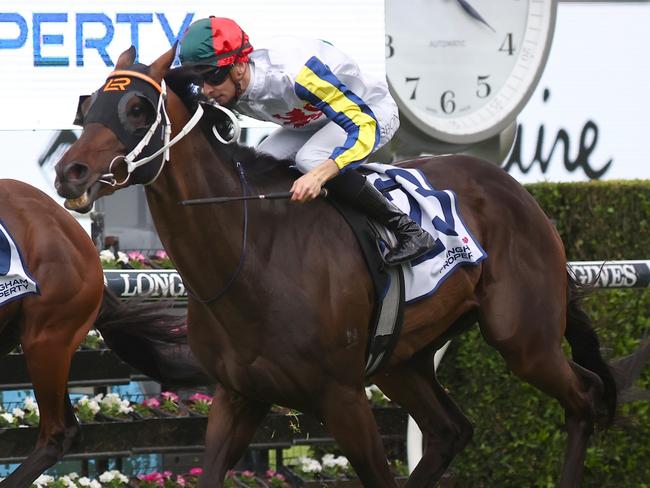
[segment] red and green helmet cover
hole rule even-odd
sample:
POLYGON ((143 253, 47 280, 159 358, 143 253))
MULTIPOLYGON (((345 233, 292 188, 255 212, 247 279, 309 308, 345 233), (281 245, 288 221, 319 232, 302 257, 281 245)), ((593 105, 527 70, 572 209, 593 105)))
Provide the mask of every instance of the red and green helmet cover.
POLYGON ((192 23, 189 27, 180 43, 180 51, 179 55, 182 65, 208 66, 218 68, 231 65, 236 62, 249 62, 248 54, 253 51, 248 36, 235 21, 228 18, 215 17, 211 17, 198 20, 192 23))

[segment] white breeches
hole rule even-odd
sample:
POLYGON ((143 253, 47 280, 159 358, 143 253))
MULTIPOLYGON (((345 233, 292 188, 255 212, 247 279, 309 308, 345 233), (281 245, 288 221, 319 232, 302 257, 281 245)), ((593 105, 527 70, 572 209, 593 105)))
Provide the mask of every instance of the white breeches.
MULTIPOLYGON (((279 128, 272 133, 258 145, 257 150, 269 154, 279 159, 294 159, 299 172, 305 173, 317 166, 329 158, 335 148, 344 145, 348 135, 340 126, 333 122, 328 122, 323 125, 316 126, 314 130, 304 129, 279 128)), ((379 122, 380 134, 379 143, 375 150, 379 149, 391 139, 399 127, 399 118, 397 106, 392 99, 386 99, 379 105, 368 104, 379 122)))

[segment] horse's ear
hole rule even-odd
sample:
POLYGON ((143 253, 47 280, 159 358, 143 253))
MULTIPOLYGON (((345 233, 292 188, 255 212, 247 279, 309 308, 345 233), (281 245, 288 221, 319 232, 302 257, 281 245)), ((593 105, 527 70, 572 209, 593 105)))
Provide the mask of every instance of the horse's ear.
POLYGON ((119 57, 116 65, 116 69, 125 69, 131 66, 135 63, 136 53, 136 48, 132 45, 131 47, 122 53, 119 57))
POLYGON ((165 77, 171 66, 173 62, 176 55, 177 47, 177 43, 175 43, 170 50, 169 50, 152 63, 150 67, 150 74, 154 79, 161 80, 165 77))

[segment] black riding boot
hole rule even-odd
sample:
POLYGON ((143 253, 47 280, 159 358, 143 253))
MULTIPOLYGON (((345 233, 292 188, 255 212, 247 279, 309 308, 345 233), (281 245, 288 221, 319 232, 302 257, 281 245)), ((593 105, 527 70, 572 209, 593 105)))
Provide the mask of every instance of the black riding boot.
POLYGON ((366 181, 364 177, 355 171, 349 171, 332 179, 327 186, 338 196, 342 198, 374 220, 385 226, 394 233, 398 242, 396 246, 385 255, 385 260, 389 265, 407 262, 421 256, 433 248, 435 244, 435 239, 395 205, 385 198, 383 194, 376 189, 372 183, 366 181))

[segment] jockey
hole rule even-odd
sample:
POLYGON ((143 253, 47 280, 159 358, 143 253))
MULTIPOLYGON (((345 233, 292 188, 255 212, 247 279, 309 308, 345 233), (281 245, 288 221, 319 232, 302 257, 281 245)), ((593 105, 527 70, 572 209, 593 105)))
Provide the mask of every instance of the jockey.
POLYGON ((183 65, 193 67, 201 77, 203 94, 219 103, 258 120, 274 122, 282 125, 258 146, 258 150, 281 159, 292 159, 303 175, 292 184, 292 200, 302 202, 317 198, 323 184, 338 197, 395 232, 398 243, 384 258, 388 264, 407 262, 424 254, 434 247, 434 238, 387 199, 355 169, 372 153, 390 140, 399 126, 398 109, 384 81, 376 80, 361 73, 358 64, 326 41, 288 37, 277 38, 264 49, 253 49, 245 32, 232 19, 211 17, 196 21, 190 25, 180 44, 180 59, 183 65))

